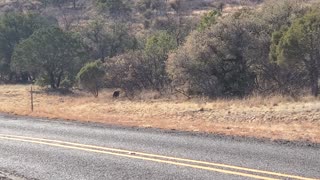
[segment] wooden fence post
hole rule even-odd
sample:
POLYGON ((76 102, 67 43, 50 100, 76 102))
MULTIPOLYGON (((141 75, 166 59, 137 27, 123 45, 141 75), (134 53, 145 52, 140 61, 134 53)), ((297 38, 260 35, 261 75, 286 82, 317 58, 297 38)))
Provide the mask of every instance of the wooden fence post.
POLYGON ((33 88, 31 84, 31 89, 30 93, 31 97, 30 95, 31 101, 31 110, 33 113, 34 108, 33 99, 33 88))

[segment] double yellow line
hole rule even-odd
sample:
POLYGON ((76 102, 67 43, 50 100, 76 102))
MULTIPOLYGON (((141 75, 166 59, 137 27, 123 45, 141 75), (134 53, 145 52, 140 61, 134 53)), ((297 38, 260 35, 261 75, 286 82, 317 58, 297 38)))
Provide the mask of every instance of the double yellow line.
POLYGON ((71 149, 84 151, 117 156, 136 159, 155 162, 169 164, 186 167, 216 172, 233 175, 252 178, 255 179, 272 180, 281 179, 285 179, 312 180, 317 180, 315 179, 298 176, 267 171, 260 170, 241 167, 223 164, 201 161, 196 160, 179 158, 167 156, 145 153, 139 152, 120 149, 110 148, 98 146, 82 144, 63 141, 46 139, 21 136, 12 135, 0 134, 0 139, 13 141, 17 141, 36 144, 58 147, 67 149, 71 149))

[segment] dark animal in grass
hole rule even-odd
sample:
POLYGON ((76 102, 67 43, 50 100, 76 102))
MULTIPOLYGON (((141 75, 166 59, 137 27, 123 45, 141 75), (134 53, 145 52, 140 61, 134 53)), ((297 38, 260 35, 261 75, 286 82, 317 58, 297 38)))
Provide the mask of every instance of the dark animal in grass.
POLYGON ((114 91, 113 96, 113 98, 119 98, 120 94, 120 91, 114 91))

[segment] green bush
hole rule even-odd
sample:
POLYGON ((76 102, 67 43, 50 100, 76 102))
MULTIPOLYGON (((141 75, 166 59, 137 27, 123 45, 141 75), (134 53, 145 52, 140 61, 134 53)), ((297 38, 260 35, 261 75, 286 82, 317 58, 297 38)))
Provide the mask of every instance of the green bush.
POLYGON ((93 94, 94 97, 98 97, 99 92, 99 88, 101 88, 101 86, 103 79, 105 76, 105 72, 103 67, 101 61, 94 61, 96 62, 91 62, 86 64, 80 71, 77 76, 77 78, 83 88, 88 90, 89 92, 93 94))

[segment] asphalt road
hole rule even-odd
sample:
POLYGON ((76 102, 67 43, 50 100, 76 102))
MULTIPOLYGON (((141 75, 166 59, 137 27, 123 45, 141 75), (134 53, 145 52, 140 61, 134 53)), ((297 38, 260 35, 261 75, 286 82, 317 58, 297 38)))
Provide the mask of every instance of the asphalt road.
POLYGON ((228 180, 239 179, 320 179, 320 151, 319 147, 288 145, 250 140, 229 138, 211 135, 180 132, 173 132, 151 129, 123 128, 91 123, 85 123, 57 120, 35 119, 0 115, 0 179, 43 179, 47 180, 72 179, 78 180, 109 179, 148 179, 162 179, 166 180, 175 179, 187 180, 191 179, 210 180, 215 179, 219 180, 224 179, 228 180))

